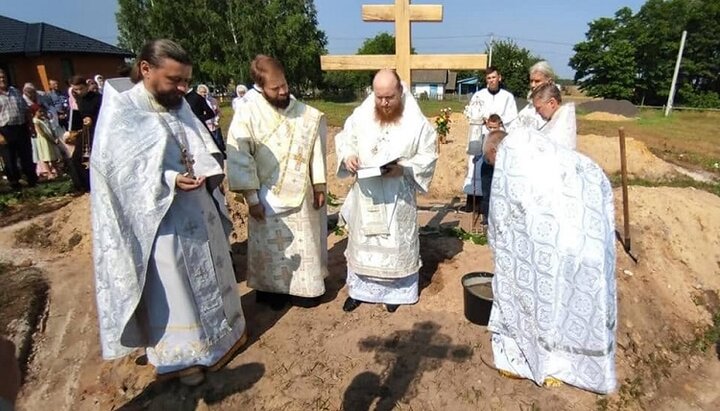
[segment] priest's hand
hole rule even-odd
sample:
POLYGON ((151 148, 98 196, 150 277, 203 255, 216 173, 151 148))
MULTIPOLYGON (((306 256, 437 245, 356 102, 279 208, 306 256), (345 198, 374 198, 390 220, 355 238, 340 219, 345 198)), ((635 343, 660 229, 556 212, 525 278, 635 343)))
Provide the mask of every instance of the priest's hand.
POLYGON ((257 204, 249 207, 249 214, 254 218, 259 221, 264 221, 265 219, 265 214, 263 205, 260 203, 257 204))
POLYGON ((401 177, 403 174, 403 168, 401 165, 397 164, 389 164, 383 167, 383 172, 382 176, 388 178, 392 178, 401 177))
POLYGON ((182 174, 177 174, 175 181, 176 183, 176 187, 181 190, 186 191, 191 191, 196 189, 203 185, 205 181, 205 177, 204 176, 193 178, 186 176, 182 174))
POLYGON ((359 167, 359 160, 357 156, 356 155, 352 155, 348 157, 344 160, 344 162, 345 168, 350 172, 354 174, 356 173, 359 167))
POLYGON ((325 193, 321 191, 317 191, 315 192, 314 193, 314 203, 313 205, 316 210, 322 208, 325 204, 326 200, 325 199, 325 193))

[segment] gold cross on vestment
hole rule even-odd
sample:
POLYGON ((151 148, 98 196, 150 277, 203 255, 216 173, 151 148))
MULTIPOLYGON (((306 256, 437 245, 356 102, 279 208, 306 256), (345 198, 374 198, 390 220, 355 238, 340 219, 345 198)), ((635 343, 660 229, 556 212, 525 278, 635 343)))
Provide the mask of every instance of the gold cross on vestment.
POLYGON ((487 65, 487 56, 483 54, 436 54, 432 55, 424 54, 411 54, 411 22, 441 22, 443 18, 443 6, 426 4, 420 5, 411 5, 409 0, 395 0, 395 5, 362 5, 362 21, 395 22, 395 55, 329 55, 321 56, 321 68, 326 71, 375 70, 386 68, 395 68, 401 79, 409 86, 411 85, 411 70, 416 69, 485 69, 487 65))
POLYGON ((306 159, 305 159, 304 155, 300 152, 297 153, 291 157, 296 163, 296 171, 300 169, 300 166, 304 165, 306 159))
POLYGON ((283 251, 285 249, 285 245, 293 240, 292 236, 288 237, 283 237, 282 234, 281 230, 275 230, 276 237, 273 239, 268 240, 268 244, 273 244, 277 246, 279 251, 283 251))

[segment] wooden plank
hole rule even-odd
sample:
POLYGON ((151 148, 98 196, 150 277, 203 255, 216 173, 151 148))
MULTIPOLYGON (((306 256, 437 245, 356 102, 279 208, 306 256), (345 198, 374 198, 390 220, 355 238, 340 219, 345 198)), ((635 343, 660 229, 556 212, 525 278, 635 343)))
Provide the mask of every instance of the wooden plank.
POLYGON ((396 71, 400 78, 408 84, 411 82, 410 54, 411 48, 411 25, 409 19, 409 14, 410 0, 396 0, 395 5, 395 42, 396 48, 395 52, 396 58, 396 71))
MULTIPOLYGON (((373 22, 392 22, 396 20, 395 9, 395 5, 362 5, 362 17, 363 21, 373 22)), ((411 21, 434 22, 441 22, 443 19, 443 5, 410 5, 409 14, 411 21)))
POLYGON ((321 57, 321 69, 327 71, 360 70, 378 70, 384 68, 395 68, 396 55, 325 55, 321 57))
POLYGON ((483 54, 436 54, 432 55, 410 55, 410 65, 412 69, 451 69, 455 70, 468 69, 483 69, 487 68, 487 55, 483 54))

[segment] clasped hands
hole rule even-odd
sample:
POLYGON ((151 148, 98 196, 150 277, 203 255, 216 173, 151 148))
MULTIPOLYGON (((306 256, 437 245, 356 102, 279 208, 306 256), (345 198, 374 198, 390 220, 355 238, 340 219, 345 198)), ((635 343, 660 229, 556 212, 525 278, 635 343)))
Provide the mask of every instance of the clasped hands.
MULTIPOLYGON (((386 164, 382 169, 382 176, 388 178, 401 177, 403 174, 403 167, 396 163, 386 164)), ((347 170, 352 173, 356 174, 359 167, 359 158, 355 155, 351 155, 346 158, 343 162, 347 170)))

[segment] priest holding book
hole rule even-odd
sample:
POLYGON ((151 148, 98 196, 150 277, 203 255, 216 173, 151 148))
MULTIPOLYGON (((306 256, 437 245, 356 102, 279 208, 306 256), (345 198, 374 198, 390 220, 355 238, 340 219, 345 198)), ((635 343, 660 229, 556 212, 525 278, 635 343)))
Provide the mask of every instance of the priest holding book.
POLYGON ((353 113, 346 121, 343 131, 336 136, 336 150, 339 161, 338 178, 355 176, 355 180, 341 211, 341 223, 345 224, 350 234, 345 254, 348 266, 347 281, 349 296, 342 307, 346 312, 353 311, 364 302, 385 304, 389 312, 395 312, 400 304, 416 304, 419 294, 419 270, 421 266, 417 219, 416 192, 427 193, 433 176, 437 159, 437 137, 434 129, 424 115, 410 92, 404 88, 396 72, 388 69, 377 72, 373 82, 373 92, 353 113))

